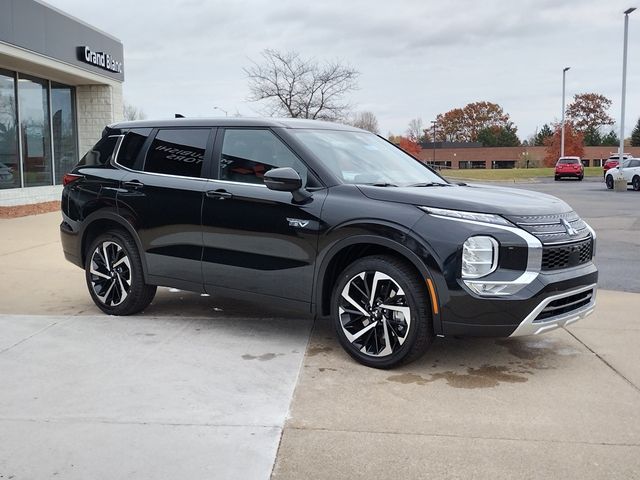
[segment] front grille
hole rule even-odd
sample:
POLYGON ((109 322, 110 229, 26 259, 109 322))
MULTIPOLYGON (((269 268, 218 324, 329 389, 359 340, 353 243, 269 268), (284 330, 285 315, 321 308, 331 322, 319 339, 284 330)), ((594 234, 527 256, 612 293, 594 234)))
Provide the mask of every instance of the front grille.
POLYGON ((541 267, 543 271, 555 270, 573 267, 589 262, 592 257, 592 250, 593 242, 590 237, 586 240, 579 242, 554 246, 543 246, 542 263, 541 267))
POLYGON ((590 236, 590 232, 585 223, 574 211, 565 213, 548 215, 509 216, 508 219, 523 229, 536 237, 545 245, 573 242, 585 239, 590 236), (568 229, 566 225, 571 226, 568 229))
POLYGON ((545 307, 535 319, 534 322, 541 322, 553 317, 554 317, 569 313, 582 307, 589 304, 592 300, 594 293, 593 289, 591 289, 586 291, 558 299, 551 302, 545 307))

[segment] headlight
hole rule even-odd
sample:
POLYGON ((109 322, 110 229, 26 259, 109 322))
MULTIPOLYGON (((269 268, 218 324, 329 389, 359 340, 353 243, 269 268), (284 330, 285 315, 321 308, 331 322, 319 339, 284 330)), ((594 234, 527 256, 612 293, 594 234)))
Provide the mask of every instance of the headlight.
POLYGON ((513 224, 499 215, 482 213, 453 210, 429 207, 419 206, 420 209, 434 216, 462 220, 492 224, 514 227, 513 224))
POLYGON ((487 236, 471 236, 463 243, 462 264, 462 279, 474 279, 486 276, 496 270, 498 262, 498 253, 499 245, 497 241, 491 237, 487 236))

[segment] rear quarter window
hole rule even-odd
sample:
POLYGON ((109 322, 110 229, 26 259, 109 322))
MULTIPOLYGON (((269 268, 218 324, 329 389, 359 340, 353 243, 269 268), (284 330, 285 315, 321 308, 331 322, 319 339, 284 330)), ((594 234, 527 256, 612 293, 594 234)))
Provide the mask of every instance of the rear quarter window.
POLYGON ((122 138, 122 136, 116 135, 114 136, 107 136, 103 137, 95 144, 93 148, 86 153, 79 161, 78 166, 97 167, 103 167, 108 165, 113 156, 118 144, 122 138))
POLYGON ((152 130, 153 129, 148 128, 142 129, 132 129, 126 134, 118 151, 117 163, 125 167, 132 169, 140 170, 142 166, 142 150, 145 143, 152 130))

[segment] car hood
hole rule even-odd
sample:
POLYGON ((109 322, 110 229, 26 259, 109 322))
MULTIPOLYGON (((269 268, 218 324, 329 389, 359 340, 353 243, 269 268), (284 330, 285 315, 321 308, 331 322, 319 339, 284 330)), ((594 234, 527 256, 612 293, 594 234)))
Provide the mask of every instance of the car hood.
POLYGON ((357 185, 364 195, 371 199, 448 209, 504 215, 546 215, 563 213, 573 211, 568 204, 556 197, 542 193, 518 189, 490 185, 472 184, 462 186, 454 184, 444 187, 379 187, 363 185, 357 185))

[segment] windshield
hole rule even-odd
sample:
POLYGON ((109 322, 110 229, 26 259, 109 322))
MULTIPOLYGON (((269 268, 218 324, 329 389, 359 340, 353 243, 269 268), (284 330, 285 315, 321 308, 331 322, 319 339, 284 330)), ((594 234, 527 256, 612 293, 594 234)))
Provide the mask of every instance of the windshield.
POLYGON ((356 184, 367 184, 385 186, 406 186, 420 184, 447 184, 444 180, 423 164, 389 143, 371 133, 331 130, 292 129, 293 135, 316 155, 323 164, 345 183, 356 184))

